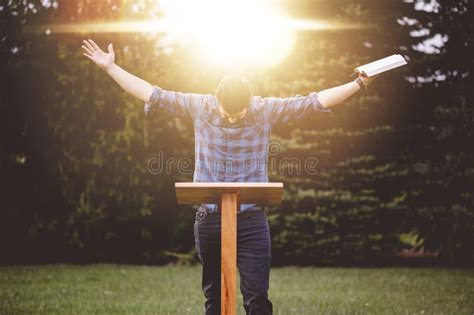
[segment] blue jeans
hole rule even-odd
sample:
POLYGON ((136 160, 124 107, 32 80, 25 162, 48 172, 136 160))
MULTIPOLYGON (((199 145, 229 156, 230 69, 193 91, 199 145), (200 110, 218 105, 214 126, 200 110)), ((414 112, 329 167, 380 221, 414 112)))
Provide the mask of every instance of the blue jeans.
MULTIPOLYGON (((268 298, 270 264, 271 260, 271 245, 270 232, 266 213, 262 210, 252 210, 237 214, 237 265, 240 275, 240 288, 243 298, 244 307, 247 315, 255 315, 272 314, 272 304, 268 298)), ((202 280, 202 289, 206 299, 205 304, 205 315, 220 315, 221 297, 221 212, 208 213, 204 206, 200 206, 197 211, 194 227, 195 244, 197 253, 203 267, 202 280)))

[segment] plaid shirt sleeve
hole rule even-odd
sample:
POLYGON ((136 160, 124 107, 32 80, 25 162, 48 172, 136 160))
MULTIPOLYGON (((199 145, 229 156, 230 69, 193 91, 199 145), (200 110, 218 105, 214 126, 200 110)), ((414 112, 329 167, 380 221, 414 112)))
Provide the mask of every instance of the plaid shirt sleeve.
POLYGON ((263 98, 264 111, 269 122, 273 125, 277 123, 287 123, 296 120, 302 119, 316 112, 330 112, 330 110, 324 107, 318 100, 317 92, 313 92, 306 96, 302 96, 298 95, 294 97, 282 98, 269 97, 263 98))
POLYGON ((207 96, 202 94, 184 93, 164 90, 156 86, 155 86, 149 102, 145 103, 144 108, 145 114, 148 115, 158 110, 163 110, 176 117, 185 117, 194 120, 198 115, 199 111, 203 108, 203 104, 207 96))

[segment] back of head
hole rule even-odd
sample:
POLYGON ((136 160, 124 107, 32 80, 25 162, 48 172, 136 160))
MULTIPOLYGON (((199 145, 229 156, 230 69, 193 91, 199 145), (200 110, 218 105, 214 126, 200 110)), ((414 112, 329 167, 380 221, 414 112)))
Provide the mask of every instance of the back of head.
POLYGON ((248 106, 252 95, 252 93, 249 81, 245 77, 238 75, 228 75, 223 78, 220 82, 216 91, 217 98, 219 102, 227 113, 232 114, 237 113, 248 106))

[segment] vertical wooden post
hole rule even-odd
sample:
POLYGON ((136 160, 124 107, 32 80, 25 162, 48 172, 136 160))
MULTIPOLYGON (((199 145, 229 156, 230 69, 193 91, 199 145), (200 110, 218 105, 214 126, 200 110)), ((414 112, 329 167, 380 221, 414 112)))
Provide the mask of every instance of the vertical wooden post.
POLYGON ((221 194, 221 277, 221 315, 236 315, 236 284, 237 238, 237 214, 238 196, 237 192, 226 192, 221 194))
POLYGON ((175 183, 178 204, 216 203, 220 203, 221 207, 221 218, 222 222, 221 241, 221 315, 236 315, 236 297, 237 245, 237 209, 239 209, 241 202, 250 204, 269 205, 278 204, 281 200, 283 189, 283 183, 278 183, 250 182, 246 183, 240 182, 200 182, 196 183, 175 183))

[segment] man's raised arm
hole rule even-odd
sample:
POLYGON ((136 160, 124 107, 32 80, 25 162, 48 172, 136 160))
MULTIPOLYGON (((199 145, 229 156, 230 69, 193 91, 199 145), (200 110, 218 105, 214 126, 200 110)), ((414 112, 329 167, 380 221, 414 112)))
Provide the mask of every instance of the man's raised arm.
POLYGON ((362 88, 366 87, 372 82, 374 78, 370 78, 360 75, 357 80, 342 85, 327 89, 318 92, 318 100, 325 108, 329 108, 342 102, 357 92, 362 88))
POLYGON ((372 82, 374 78, 369 78, 360 76, 357 80, 338 86, 320 91, 321 92, 313 92, 306 96, 298 95, 294 97, 281 98, 269 97, 263 98, 265 114, 271 124, 275 124, 279 122, 286 123, 295 120, 301 119, 316 111, 329 112, 328 108, 340 103, 363 88, 365 88, 372 82))
POLYGON ((82 47, 84 51, 84 55, 91 60, 108 74, 128 93, 144 102, 149 102, 151 96, 154 88, 150 83, 126 71, 116 64, 115 63, 115 55, 112 44, 109 44, 108 49, 108 53, 103 52, 93 40, 89 39, 90 40, 84 40, 82 47))
POLYGON ((158 109, 161 109, 176 117, 184 117, 192 119, 196 118, 199 113, 202 109, 207 97, 206 95, 168 91, 152 85, 146 81, 138 77, 127 72, 114 63, 115 55, 112 44, 108 45, 108 54, 101 50, 95 42, 90 39, 84 41, 82 47, 84 51, 84 55, 91 60, 107 73, 128 93, 145 102, 145 114, 151 113, 158 109))

